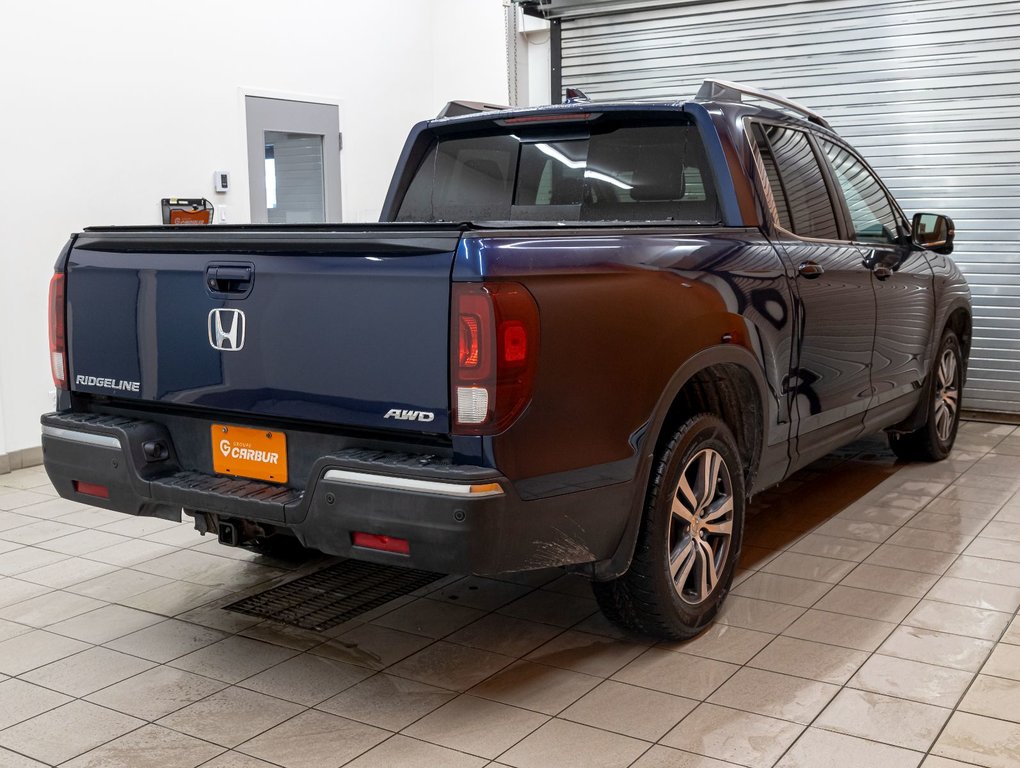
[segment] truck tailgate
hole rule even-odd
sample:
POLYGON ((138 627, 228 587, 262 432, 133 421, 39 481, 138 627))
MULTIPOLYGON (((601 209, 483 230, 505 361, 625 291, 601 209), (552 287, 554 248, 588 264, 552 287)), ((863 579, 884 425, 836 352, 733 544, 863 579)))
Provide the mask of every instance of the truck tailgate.
POLYGON ((461 232, 448 226, 357 225, 318 229, 277 227, 217 227, 186 229, 122 228, 88 230, 76 239, 66 267, 67 329, 71 391, 132 400, 241 413, 249 420, 260 417, 445 434, 449 427, 449 313, 451 268, 461 232))

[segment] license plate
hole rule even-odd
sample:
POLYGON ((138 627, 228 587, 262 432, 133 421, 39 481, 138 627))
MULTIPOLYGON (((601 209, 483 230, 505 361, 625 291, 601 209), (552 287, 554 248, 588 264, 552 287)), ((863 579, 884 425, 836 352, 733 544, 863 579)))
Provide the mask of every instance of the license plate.
POLYGON ((215 424, 211 428, 214 472, 276 483, 286 483, 288 476, 285 433, 267 430, 215 424))

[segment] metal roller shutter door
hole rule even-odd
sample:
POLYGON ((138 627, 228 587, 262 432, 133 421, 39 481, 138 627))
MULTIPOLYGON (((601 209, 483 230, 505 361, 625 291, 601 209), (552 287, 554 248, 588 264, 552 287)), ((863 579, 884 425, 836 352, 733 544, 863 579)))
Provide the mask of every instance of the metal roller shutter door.
POLYGON ((971 284, 975 305, 974 337, 965 407, 972 410, 1020 413, 1020 161, 1020 3, 979 0, 795 0, 777 6, 763 0, 729 0, 633 10, 636 4, 567 4, 561 14, 562 84, 580 87, 593 98, 689 98, 707 76, 740 81, 777 91, 819 111, 873 163, 907 212, 929 210, 951 214, 959 227, 955 258, 971 284))

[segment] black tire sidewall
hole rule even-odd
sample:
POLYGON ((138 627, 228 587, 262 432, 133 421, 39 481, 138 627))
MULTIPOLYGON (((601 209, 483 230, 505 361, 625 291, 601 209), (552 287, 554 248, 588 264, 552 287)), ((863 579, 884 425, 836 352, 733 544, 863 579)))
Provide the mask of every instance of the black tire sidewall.
POLYGON ((683 425, 672 442, 670 450, 660 457, 661 481, 652 489, 646 509, 648 545, 655 566, 651 574, 654 590, 664 602, 669 601, 672 609, 668 615, 674 616, 687 633, 702 628, 713 618, 729 589, 740 554, 744 519, 745 495, 742 468, 731 432, 719 418, 709 415, 702 415, 691 419, 683 425), (728 472, 734 504, 733 529, 730 542, 730 549, 718 583, 705 601, 695 606, 683 601, 675 590, 669 572, 669 529, 673 496, 679 483, 680 474, 694 455, 707 447, 721 454, 728 472))

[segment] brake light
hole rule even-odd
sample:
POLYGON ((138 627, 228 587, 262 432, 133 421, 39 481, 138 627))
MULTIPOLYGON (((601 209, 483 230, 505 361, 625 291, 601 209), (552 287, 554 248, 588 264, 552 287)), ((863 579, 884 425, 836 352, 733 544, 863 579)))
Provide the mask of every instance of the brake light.
POLYGON ((406 539, 397 538, 378 534, 373 534, 362 532, 354 532, 352 535, 352 544, 355 546, 378 550, 403 554, 409 554, 410 550, 409 543, 406 539))
POLYGON ((77 493, 103 499, 109 499, 110 495, 108 487, 102 485, 76 480, 72 482, 74 489, 77 493))
POLYGON ((49 290, 49 342, 51 371, 54 384, 58 389, 67 389, 67 360, 65 340, 65 275, 57 272, 51 279, 49 290))
POLYGON ((492 434, 502 431, 513 422, 530 402, 537 365, 539 337, 539 316, 536 301, 523 286, 515 283, 454 283, 451 324, 453 432, 460 434, 492 434))

